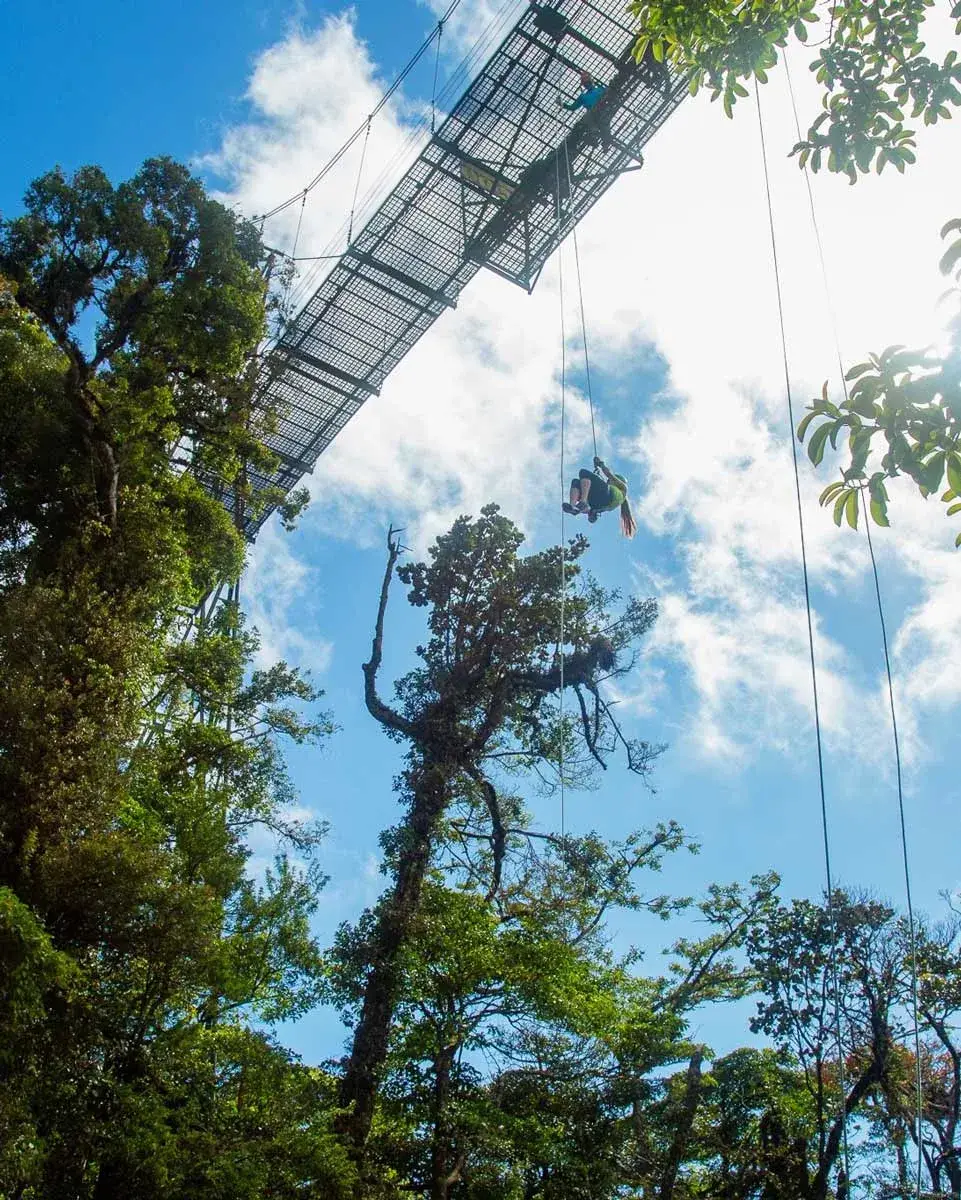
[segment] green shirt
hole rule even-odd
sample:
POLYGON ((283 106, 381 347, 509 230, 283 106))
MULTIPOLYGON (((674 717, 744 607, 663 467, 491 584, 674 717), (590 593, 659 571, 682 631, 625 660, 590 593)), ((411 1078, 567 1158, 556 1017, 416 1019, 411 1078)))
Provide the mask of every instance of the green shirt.
POLYGON ((611 499, 607 505, 600 507, 591 506, 595 511, 600 512, 612 511, 620 506, 626 498, 628 487, 626 479, 612 473, 613 479, 608 481, 611 499))

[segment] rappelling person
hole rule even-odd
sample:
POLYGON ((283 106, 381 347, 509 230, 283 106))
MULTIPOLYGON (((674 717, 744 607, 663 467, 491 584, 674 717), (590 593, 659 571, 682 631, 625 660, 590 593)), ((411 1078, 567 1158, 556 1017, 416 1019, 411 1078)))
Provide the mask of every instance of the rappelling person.
POLYGON ((571 480, 569 502, 562 505, 564 512, 573 515, 586 514, 590 523, 595 523, 600 514, 619 508, 621 529, 625 537, 632 538, 636 532, 636 525, 628 498, 628 483, 623 476, 613 473, 599 457, 595 456, 594 461, 595 472, 581 468, 578 478, 571 480))

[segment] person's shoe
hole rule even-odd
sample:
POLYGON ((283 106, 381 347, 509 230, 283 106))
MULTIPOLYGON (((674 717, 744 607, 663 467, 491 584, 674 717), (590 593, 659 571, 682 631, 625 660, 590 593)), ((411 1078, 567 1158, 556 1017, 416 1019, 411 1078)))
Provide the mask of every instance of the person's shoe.
POLYGON ((582 514, 589 511, 589 503, 584 501, 579 501, 576 507, 576 512, 582 514))
POLYGON ((562 505, 562 510, 566 513, 570 515, 578 515, 578 509, 574 507, 568 502, 564 502, 562 505))

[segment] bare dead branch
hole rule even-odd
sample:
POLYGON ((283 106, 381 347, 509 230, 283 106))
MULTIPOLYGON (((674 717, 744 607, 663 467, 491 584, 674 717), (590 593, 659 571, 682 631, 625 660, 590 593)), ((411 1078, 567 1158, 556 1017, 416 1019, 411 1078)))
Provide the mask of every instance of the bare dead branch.
POLYGON ((593 729, 580 685, 575 684, 574 689, 580 709, 583 729, 586 743, 592 756, 605 771, 607 769, 607 765, 597 748, 597 721, 593 729))
POLYGON ((365 682, 365 701, 369 712, 381 725, 412 738, 415 732, 413 725, 383 701, 377 691, 376 680, 383 656, 384 621, 388 601, 390 584, 397 561, 403 549, 398 536, 401 531, 390 526, 387 534, 388 559, 382 585, 370 660, 362 666, 365 682))

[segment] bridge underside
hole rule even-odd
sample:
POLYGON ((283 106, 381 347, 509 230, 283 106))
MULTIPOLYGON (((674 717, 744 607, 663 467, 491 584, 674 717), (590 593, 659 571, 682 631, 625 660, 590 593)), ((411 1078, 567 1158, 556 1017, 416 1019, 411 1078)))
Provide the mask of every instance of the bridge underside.
MULTIPOLYGON (((250 471, 251 485, 292 491, 362 404, 377 394, 393 369, 446 309, 456 307, 459 295, 482 266, 531 291, 553 250, 621 174, 641 169, 643 147, 684 98, 687 83, 651 60, 636 65, 630 52, 635 38, 624 14, 624 0, 561 0, 529 7, 417 158, 265 359, 257 383, 263 397, 279 414, 276 430, 265 439, 279 461, 270 478, 250 471), (593 111, 566 111, 557 104, 558 95, 570 102, 581 92, 578 73, 584 69, 607 85, 606 95, 593 111)), ((253 538, 270 511, 241 518, 247 536, 253 538)))

